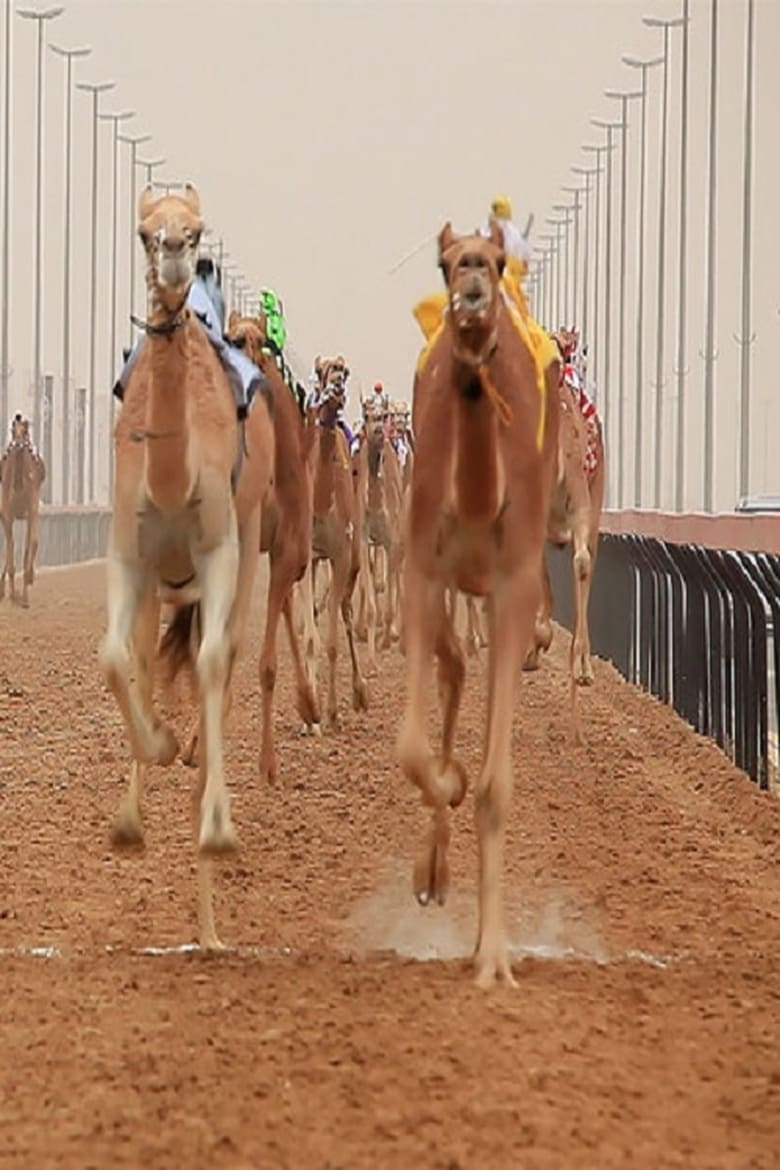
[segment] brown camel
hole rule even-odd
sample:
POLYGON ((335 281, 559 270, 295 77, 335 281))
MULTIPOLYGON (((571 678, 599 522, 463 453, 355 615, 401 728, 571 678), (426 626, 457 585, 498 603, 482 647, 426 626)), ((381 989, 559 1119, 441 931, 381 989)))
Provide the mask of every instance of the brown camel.
POLYGON ((396 624, 402 549, 401 528, 403 497, 403 480, 399 460, 389 436, 390 417, 387 409, 371 399, 363 403, 363 434, 360 448, 358 470, 358 490, 363 513, 360 577, 365 599, 369 670, 376 671, 377 592, 384 593, 384 628, 380 645, 381 649, 389 649, 397 633, 396 624), (381 553, 381 562, 372 566, 370 557, 381 553))
POLYGON ((501 285, 504 262, 501 233, 494 228, 489 239, 478 236, 456 237, 448 222, 439 235, 439 260, 448 290, 448 310, 415 380, 413 415, 416 446, 406 547, 405 576, 407 702, 397 743, 401 766, 433 812, 430 836, 414 870, 414 889, 420 903, 444 902, 448 887, 449 808, 458 806, 466 794, 466 774, 453 755, 453 741, 466 664, 445 600, 448 587, 488 599, 489 627, 487 724, 483 763, 477 782, 475 816, 479 846, 479 930, 475 960, 478 985, 488 987, 499 977, 512 982, 503 915, 502 881, 505 828, 512 787, 511 732, 514 687, 520 663, 531 638, 540 590, 542 555, 558 438, 558 360, 553 352, 535 358, 521 319, 508 308, 501 285), (437 659, 443 713, 441 755, 431 755, 426 729, 433 656, 437 659))
MULTIPOLYGON (((581 402, 577 378, 572 366, 563 363, 558 391, 560 418, 558 474, 551 501, 547 535, 550 543, 560 547, 570 544, 573 550, 574 605, 574 628, 570 653, 571 680, 575 686, 590 685, 594 678, 590 655, 588 616, 589 595, 595 567, 605 484, 605 455, 600 423, 589 401, 581 402), (584 415, 583 404, 589 416, 584 415)), ((552 641, 552 618, 553 600, 548 571, 543 565, 543 598, 536 622, 533 644, 524 664, 527 670, 538 668, 540 653, 549 649, 552 641)), ((561 330, 553 335, 564 361, 575 351, 577 336, 573 331, 561 330)), ((576 691, 573 696, 576 720, 576 691)))
POLYGON ((115 431, 116 471, 108 560, 108 617, 100 658, 106 679, 122 712, 133 756, 130 784, 114 825, 115 845, 142 844, 141 798, 147 765, 173 763, 179 748, 172 730, 162 723, 153 706, 153 671, 161 602, 174 605, 176 613, 159 647, 172 675, 192 657, 200 700, 200 737, 203 747, 193 799, 194 829, 198 845, 199 935, 203 947, 220 947, 213 916, 210 858, 237 848, 223 770, 223 725, 233 664, 242 641, 258 559, 261 508, 271 484, 275 437, 266 394, 257 392, 243 426, 238 424, 236 404, 225 370, 187 302, 203 225, 197 192, 188 184, 181 193, 156 199, 148 186, 139 198, 139 235, 145 252, 148 293, 147 338, 128 383, 115 431), (131 654, 136 682, 131 684, 131 654))
MULTIPOLYGON (((319 383, 317 404, 310 415, 311 455, 314 480, 312 551, 308 580, 302 592, 305 622, 313 624, 313 586, 315 566, 320 561, 330 562, 331 578, 328 596, 328 628, 326 643, 329 664, 327 714, 330 724, 335 727, 338 722, 336 677, 339 610, 344 623, 352 665, 353 708, 364 711, 368 705, 367 687, 360 671, 352 623, 352 597, 359 568, 361 519, 358 496, 353 481, 352 464, 346 438, 336 422, 345 402, 348 369, 344 358, 340 356, 333 359, 316 358, 315 367, 319 383)), ((305 652, 308 676, 316 695, 317 642, 309 624, 306 635, 305 652)))
POLYGON ((276 643, 279 618, 283 613, 296 674, 299 715, 306 726, 318 725, 320 720, 316 696, 306 676, 298 637, 293 618, 292 597, 293 586, 304 577, 311 555, 313 486, 308 447, 312 443, 292 393, 283 380, 273 358, 267 350, 264 319, 243 318, 233 311, 228 322, 228 339, 240 348, 260 367, 268 382, 272 396, 275 439, 275 462, 273 490, 263 508, 260 551, 269 553, 270 573, 265 632, 259 667, 263 701, 261 772, 271 780, 277 775, 273 731, 273 699, 277 667, 276 643))
POLYGON ((29 421, 17 412, 11 424, 10 441, 0 460, 0 512, 5 538, 5 563, 0 579, 0 600, 5 596, 5 577, 8 576, 11 601, 29 607, 29 587, 34 583, 35 567, 39 536, 41 488, 46 476, 45 463, 35 450, 31 438, 29 421), (26 531, 21 598, 17 598, 15 578, 16 572, 13 524, 17 520, 26 521, 26 531))

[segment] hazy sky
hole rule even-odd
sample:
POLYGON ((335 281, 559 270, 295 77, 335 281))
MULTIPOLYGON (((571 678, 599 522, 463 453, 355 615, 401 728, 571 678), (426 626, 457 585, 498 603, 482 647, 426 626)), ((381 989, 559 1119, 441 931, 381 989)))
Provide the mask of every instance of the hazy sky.
MULTIPOLYGON (((587 161, 580 145, 603 140, 589 118, 617 116, 618 106, 603 97, 604 87, 631 87, 637 76, 619 61, 622 53, 656 54, 661 34, 641 25, 642 14, 672 15, 682 6, 672 0, 70 0, 66 11, 50 28, 50 39, 62 45, 91 44, 94 54, 75 68, 80 79, 118 81, 102 108, 136 110, 127 132, 153 134, 141 154, 168 158, 159 177, 193 180, 201 192, 205 215, 249 280, 274 286, 284 299, 292 344, 308 370, 315 354, 343 351, 354 371, 352 410, 357 408, 357 390, 381 377, 393 394, 408 397, 420 335, 409 311, 417 297, 441 286, 432 243, 393 276, 391 265, 450 218, 457 229, 470 230, 483 220, 493 192, 508 191, 521 221, 533 210, 539 227, 577 164, 587 161)), ((775 400, 780 254, 777 227, 780 0, 757 0, 754 330, 754 491, 778 489, 772 438, 780 438, 780 407, 775 400)), ((718 258, 718 504, 733 507, 738 359, 740 225, 744 0, 721 0, 718 258)), ((12 363, 16 398, 25 391, 31 366, 34 97, 34 26, 14 19, 12 363)), ((709 0, 691 0, 691 210, 689 378, 690 504, 697 504, 702 371, 707 84, 709 0)), ((61 370, 63 62, 49 53, 46 60, 45 367, 61 370)), ((74 378, 83 385, 87 372, 86 324, 89 260, 89 97, 75 94, 74 378)), ((665 404, 667 419, 674 413, 679 40, 674 33, 670 92, 669 235, 665 404)), ((110 251, 110 128, 101 126, 99 398, 109 394, 107 275, 110 251)), ((654 329, 657 210, 658 77, 653 77, 648 121, 647 330, 654 329)), ((125 146, 122 150, 120 341, 126 342, 130 180, 125 146)), ((656 335, 647 333, 648 396, 656 335)), ((630 143, 632 176, 637 172, 636 113, 630 143)), ((635 249, 632 201, 629 240, 635 249)))

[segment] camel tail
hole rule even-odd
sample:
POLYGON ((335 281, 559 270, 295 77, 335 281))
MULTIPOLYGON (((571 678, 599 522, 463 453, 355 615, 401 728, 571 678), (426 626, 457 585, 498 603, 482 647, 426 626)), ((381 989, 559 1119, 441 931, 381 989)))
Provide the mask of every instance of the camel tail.
POLYGON ((184 666, 192 667, 194 660, 193 632, 197 630, 199 637, 200 619, 200 604, 194 603, 177 608, 173 619, 166 630, 159 644, 158 657, 167 668, 168 680, 172 683, 184 666))

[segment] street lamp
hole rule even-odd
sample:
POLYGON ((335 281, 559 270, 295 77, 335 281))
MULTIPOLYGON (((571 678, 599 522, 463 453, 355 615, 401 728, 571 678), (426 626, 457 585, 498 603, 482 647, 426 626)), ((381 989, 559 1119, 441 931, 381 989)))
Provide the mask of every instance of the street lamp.
MULTIPOLYGON (((584 189, 578 186, 564 185, 561 189, 574 196, 574 203, 572 208, 574 229, 573 240, 573 269, 572 292, 572 318, 576 318, 578 314, 579 268, 579 222, 581 207, 580 199, 584 189)), ((579 329, 579 322, 575 323, 579 329)))
POLYGON ((643 60, 623 55, 624 63, 641 71, 640 110, 641 123, 639 215, 637 289, 636 365, 635 476, 634 504, 641 508, 642 484, 643 352, 644 276, 644 250, 645 208, 647 75, 648 70, 663 62, 663 56, 643 60))
POLYGON ((547 223, 555 228, 556 270, 555 305, 554 304, 555 319, 554 329, 560 328, 561 316, 561 291, 562 279, 561 246, 562 238, 560 229, 563 227, 563 222, 552 217, 547 217, 547 223))
POLYGON ((57 6, 43 10, 17 9, 17 16, 37 22, 37 74, 35 216, 34 273, 34 430, 36 441, 40 442, 41 402, 42 389, 41 376, 41 300, 42 238, 43 98, 43 61, 44 23, 64 13, 64 7, 57 6))
POLYGON ((164 157, 159 159, 147 160, 136 159, 136 165, 146 169, 146 184, 152 187, 153 181, 152 174, 153 170, 162 165, 167 161, 164 157))
POLYGON ((595 257, 594 272, 594 348, 593 371, 594 382, 598 380, 597 373, 600 349, 599 340, 600 306, 599 288, 600 262, 601 214, 601 175, 603 171, 601 155, 610 151, 605 144, 592 145, 588 144, 583 146, 583 151, 593 153, 596 158, 595 174, 596 178, 595 189, 595 229, 594 252, 595 257))
MULTIPOLYGON (((130 228, 128 235, 130 248, 129 265, 129 316, 133 316, 135 312, 135 270, 136 238, 134 229, 136 212, 135 197, 135 181, 137 162, 137 150, 138 146, 150 140, 152 136, 148 134, 132 136, 126 136, 119 134, 119 140, 130 145, 130 187, 129 220, 130 228)), ((133 346, 133 327, 131 319, 129 326, 129 348, 133 346)))
MULTIPOLYGON (((605 130, 607 135, 606 172, 606 220, 605 275, 604 378, 605 426, 609 438, 611 430, 609 420, 606 416, 608 408, 612 409, 611 364, 612 335, 611 326, 612 276, 612 169, 613 131, 622 129, 622 122, 593 118, 592 123, 598 127, 605 130)), ((613 468, 614 464, 610 459, 609 468, 613 468)), ((622 386, 618 386, 619 394, 622 394, 622 386)))
POLYGON ((95 503, 96 473, 96 435, 95 418, 96 396, 95 373, 96 336, 97 284, 98 158, 98 115, 100 94, 116 86, 114 81, 95 84, 81 82, 77 84, 77 88, 92 95, 92 174, 90 307, 89 382, 89 501, 95 503))
POLYGON ((11 168, 10 145, 10 118, 11 34, 11 0, 6 0, 5 10, 4 49, 3 186, 2 267, 2 316, 0 320, 0 428, 0 441, 5 441, 9 418, 8 390, 9 376, 9 271, 10 249, 10 176, 11 168))
POLYGON ((715 268, 716 264, 715 245, 716 212, 717 146, 717 60, 718 38, 718 0, 711 1, 710 86, 708 166, 708 203, 707 226, 706 267, 707 272, 705 349, 702 355, 705 363, 704 408, 704 509, 710 513, 713 509, 714 364, 715 268))
POLYGON ((738 480, 740 496, 746 495, 749 491, 750 445, 750 347, 754 339, 751 333, 751 262, 753 92, 754 20, 754 0, 748 0, 746 42, 744 149, 743 198, 742 286, 741 336, 740 405, 740 447, 738 480))
POLYGON ((583 345, 588 343, 590 339, 589 331, 590 279, 590 211, 591 181, 592 176, 596 174, 597 168, 590 168, 582 166, 572 166, 572 171, 585 179, 584 196, 584 218, 585 222, 583 256, 583 299, 581 337, 583 345))
POLYGON ((564 217, 562 223, 565 233, 563 313, 567 329, 571 322, 570 305, 570 267, 569 263, 570 255, 570 233, 571 215, 574 209, 570 204, 553 204, 553 210, 557 211, 564 217))
POLYGON ((654 469, 654 486, 653 497, 655 509, 659 509, 661 505, 661 482, 663 441, 663 372, 664 350, 664 311, 666 232, 666 181, 667 159, 669 33, 671 29, 681 27, 684 18, 667 19, 652 17, 644 17, 643 22, 646 26, 661 28, 663 32, 662 81, 662 124, 659 178, 659 220, 658 243, 656 383, 654 469))
POLYGON ((618 359, 619 409, 618 429, 619 433, 619 446, 617 500, 618 507, 622 507, 624 502, 625 407, 626 401, 625 321, 626 265, 627 231, 626 217, 627 205, 626 194, 627 186, 628 126, 627 110, 628 102, 641 97, 641 91, 629 92, 608 90, 604 93, 608 98, 619 100, 621 104, 621 114, 620 123, 622 134, 621 165, 619 283, 618 359))
POLYGON ((71 428, 70 407, 70 296, 71 289, 70 268, 71 238, 72 163, 72 76, 73 60, 88 56, 92 48, 84 47, 68 50, 52 44, 50 49, 65 60, 66 73, 65 88, 66 113, 65 150, 63 276, 63 344, 62 377, 62 501, 65 506, 70 502, 71 460, 70 449, 71 428))
POLYGON ((689 52, 689 0, 683 0, 680 157, 680 197, 678 304, 677 384, 677 418, 675 472, 675 507, 678 512, 682 512, 684 500, 685 435, 685 393, 687 333, 687 222, 688 212, 687 179, 688 153, 687 149, 688 131, 688 74, 689 52))

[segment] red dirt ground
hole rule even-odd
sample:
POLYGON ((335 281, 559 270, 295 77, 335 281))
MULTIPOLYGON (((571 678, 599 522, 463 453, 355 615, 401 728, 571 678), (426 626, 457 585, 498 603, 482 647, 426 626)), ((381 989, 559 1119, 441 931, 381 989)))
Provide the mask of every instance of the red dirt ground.
MULTIPOLYGON (((108 846, 108 830, 128 766, 118 715, 98 676, 96 652, 104 621, 104 568, 92 565, 42 574, 27 611, 0 605, 0 1043, 0 1167, 276 1170, 521 1170, 691 1167, 700 1170, 780 1167, 780 802, 760 794, 722 755, 663 708, 598 663, 596 687, 582 696, 589 744, 573 748, 568 730, 563 634, 539 675, 521 677, 515 732, 516 785, 509 837, 507 886, 519 988, 486 995, 473 988, 467 958, 474 941, 475 854, 470 797, 454 819, 452 904, 423 912, 410 897, 411 859, 426 821, 416 796, 398 775, 391 752, 403 696, 402 659, 386 654, 368 718, 345 709, 343 730, 318 741, 297 736, 285 643, 280 639, 281 680, 277 708, 281 783, 271 790, 258 783, 258 619, 240 669, 229 733, 228 773, 242 852, 217 875, 218 924, 233 952, 219 957, 141 949, 174 948, 194 938, 194 884, 187 769, 155 770, 146 804, 147 850, 141 858, 116 857, 108 846)), ((472 659, 458 740, 473 776, 482 728, 481 671, 472 659)))

